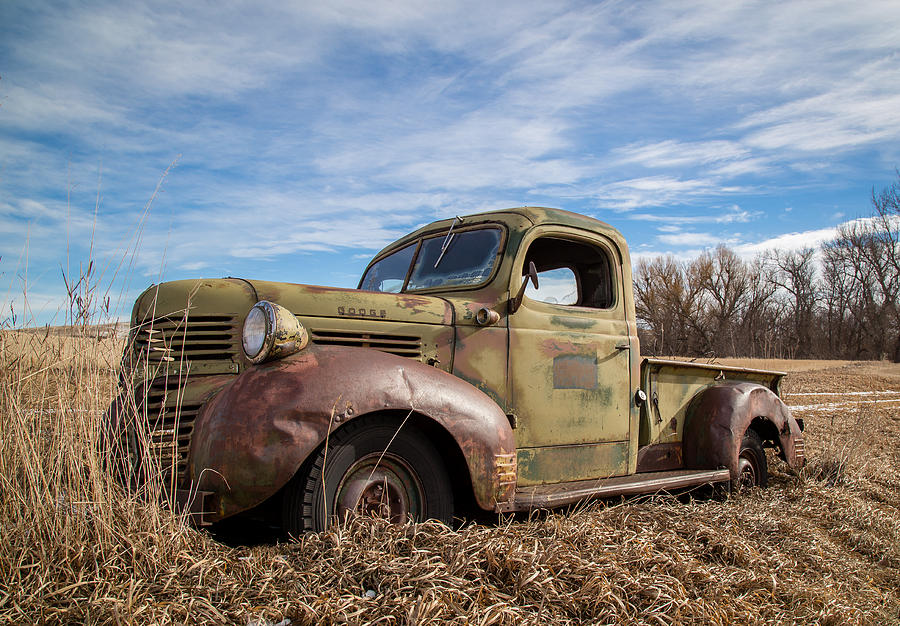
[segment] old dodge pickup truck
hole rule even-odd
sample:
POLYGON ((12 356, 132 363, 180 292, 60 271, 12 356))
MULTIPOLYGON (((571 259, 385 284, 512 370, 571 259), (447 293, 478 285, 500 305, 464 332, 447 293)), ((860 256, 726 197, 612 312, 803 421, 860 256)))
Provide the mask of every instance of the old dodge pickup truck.
POLYGON ((586 498, 661 491, 712 483, 740 486, 767 485, 767 446, 795 469, 804 463, 802 427, 778 396, 782 373, 640 358, 628 248, 620 233, 601 221, 561 210, 525 207, 440 220, 405 236, 378 253, 365 269, 357 290, 239 279, 183 280, 151 286, 135 302, 123 369, 121 394, 108 413, 129 484, 164 475, 167 492, 204 524, 253 510, 276 510, 286 531, 320 530, 346 514, 371 513, 394 520, 434 518, 445 521, 468 511, 510 512, 570 504, 586 498))

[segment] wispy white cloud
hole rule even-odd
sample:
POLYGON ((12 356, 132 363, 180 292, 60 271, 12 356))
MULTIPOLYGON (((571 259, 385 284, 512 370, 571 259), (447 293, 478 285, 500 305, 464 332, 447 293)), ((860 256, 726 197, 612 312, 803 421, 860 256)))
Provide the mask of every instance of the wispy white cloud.
POLYGON ((734 185, 723 185, 711 179, 682 179, 672 176, 661 175, 643 177, 602 184, 584 184, 580 186, 579 194, 595 201, 598 206, 619 211, 630 211, 634 209, 685 205, 703 199, 726 196, 744 191, 742 187, 734 185))
POLYGON ((316 164, 319 169, 332 175, 368 172, 378 180, 391 185, 417 186, 428 190, 469 189, 492 187, 523 188, 539 185, 571 183, 583 177, 588 170, 571 159, 547 158, 550 153, 570 147, 560 132, 559 125, 546 120, 522 119, 488 111, 476 113, 434 128, 418 129, 397 137, 382 137, 376 142, 360 145, 353 141, 343 144, 340 150, 317 159, 316 164))
POLYGON ((46 131, 50 129, 62 129, 73 131, 79 128, 84 129, 87 124, 119 122, 123 121, 122 112, 107 102, 103 102, 92 93, 73 85, 44 85, 38 84, 25 88, 17 81, 4 90, 2 105, 4 114, 15 113, 14 118, 7 115, 0 116, 0 127, 15 128, 21 131, 46 131))
POLYGON ((682 215, 639 213, 632 213, 628 215, 629 219, 653 222, 662 222, 675 225, 709 223, 721 224, 734 223, 746 223, 761 216, 763 212, 743 210, 735 204, 724 212, 719 211, 715 213, 704 215, 682 215))
POLYGON ((873 218, 865 217, 842 222, 831 227, 781 234, 761 241, 741 244, 733 247, 736 253, 743 257, 748 258, 773 250, 784 251, 794 251, 806 248, 817 248, 823 244, 833 240, 837 237, 842 229, 848 229, 856 227, 867 227, 872 224, 873 218))
POLYGON ((736 127, 750 131, 745 140, 748 145, 768 150, 787 149, 815 152, 852 149, 900 135, 900 96, 886 85, 900 81, 900 71, 892 54, 892 58, 877 61, 858 69, 847 77, 838 78, 831 88, 815 95, 796 99, 785 104, 754 113, 740 122, 736 127))
POLYGON ((870 226, 875 218, 864 217, 841 222, 830 227, 791 232, 749 241, 734 233, 717 234, 708 232, 682 231, 679 226, 663 226, 657 229, 665 234, 655 236, 655 241, 632 249, 632 259, 649 259, 659 256, 672 255, 679 260, 686 261, 693 259, 713 247, 725 244, 739 256, 747 260, 776 251, 788 252, 811 248, 816 249, 837 238, 842 229, 870 226))
POLYGON ((733 141, 717 140, 702 142, 683 142, 669 139, 660 142, 626 145, 612 151, 624 163, 637 163, 646 167, 660 168, 694 166, 712 163, 726 162, 743 160, 751 153, 748 149, 733 141))
POLYGON ((679 225, 661 225, 657 227, 658 232, 669 233, 678 233, 682 232, 682 227, 679 225))
POLYGON ((814 248, 834 238, 838 232, 837 227, 832 227, 807 231, 788 233, 753 243, 747 243, 734 246, 734 250, 740 257, 750 258, 767 252, 771 250, 792 251, 810 247, 814 248))
POLYGON ((710 246, 705 246, 701 248, 689 248, 669 249, 652 247, 635 251, 631 251, 631 259, 633 267, 642 262, 648 262, 660 256, 673 258, 679 262, 690 262, 709 250, 710 246))
POLYGON ((710 233, 690 232, 680 232, 676 233, 658 235, 657 238, 663 244, 675 246, 713 246, 722 243, 727 243, 719 237, 710 233))

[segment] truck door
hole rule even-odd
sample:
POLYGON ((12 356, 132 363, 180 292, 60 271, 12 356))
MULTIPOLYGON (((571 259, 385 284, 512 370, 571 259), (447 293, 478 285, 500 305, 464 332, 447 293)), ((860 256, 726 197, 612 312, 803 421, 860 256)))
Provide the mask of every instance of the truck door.
POLYGON ((600 235, 575 229, 545 226, 533 229, 522 244, 514 264, 510 292, 516 293, 524 270, 533 260, 539 275, 539 290, 530 285, 519 309, 509 317, 509 389, 512 411, 515 415, 519 486, 616 476, 628 473, 631 435, 631 349, 626 314, 621 254, 613 242, 600 235))

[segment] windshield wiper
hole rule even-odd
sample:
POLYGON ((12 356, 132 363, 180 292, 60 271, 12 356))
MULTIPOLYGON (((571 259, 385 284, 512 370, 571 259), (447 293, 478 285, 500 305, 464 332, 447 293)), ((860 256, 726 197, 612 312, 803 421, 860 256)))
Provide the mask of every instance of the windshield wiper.
POLYGON ((452 241, 455 237, 453 230, 457 221, 462 223, 462 218, 456 216, 442 244, 440 254, 433 267, 437 268, 444 256, 452 241))

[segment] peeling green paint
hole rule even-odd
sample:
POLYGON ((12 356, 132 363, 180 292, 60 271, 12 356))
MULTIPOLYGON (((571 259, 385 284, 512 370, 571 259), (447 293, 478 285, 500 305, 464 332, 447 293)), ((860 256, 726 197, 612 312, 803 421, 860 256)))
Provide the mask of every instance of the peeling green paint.
POLYGON ((593 328, 595 324, 594 320, 567 316, 551 316, 550 323, 555 326, 561 326, 568 329, 579 330, 587 330, 593 328))
POLYGON ((622 475, 628 472, 629 446, 627 442, 608 442, 579 445, 532 448, 520 448, 517 453, 517 458, 520 486, 525 486, 568 481, 581 480, 586 476, 598 478, 622 475))

